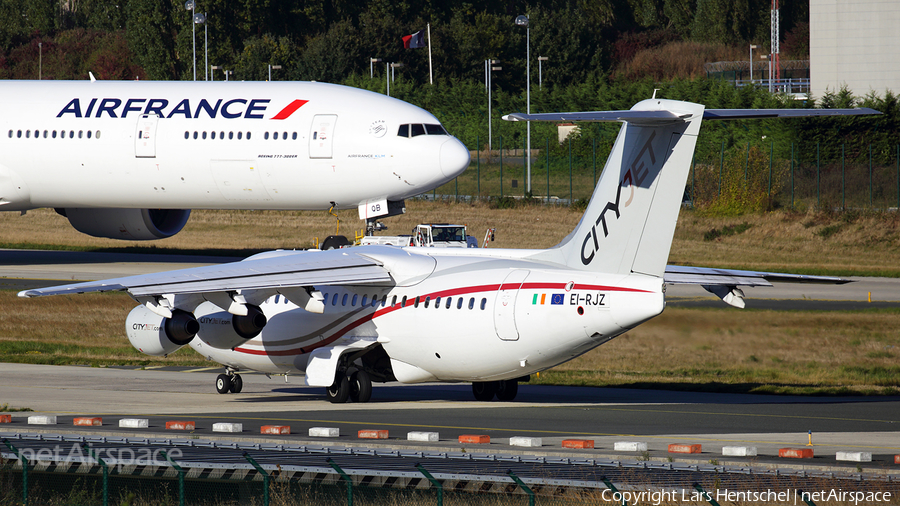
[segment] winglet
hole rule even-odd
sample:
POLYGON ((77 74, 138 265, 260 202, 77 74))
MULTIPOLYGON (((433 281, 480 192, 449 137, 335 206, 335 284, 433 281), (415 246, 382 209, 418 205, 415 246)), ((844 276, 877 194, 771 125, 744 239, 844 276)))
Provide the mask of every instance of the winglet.
POLYGON ((92 83, 96 82, 96 79, 92 73, 92 72, 89 71, 89 76, 92 83))

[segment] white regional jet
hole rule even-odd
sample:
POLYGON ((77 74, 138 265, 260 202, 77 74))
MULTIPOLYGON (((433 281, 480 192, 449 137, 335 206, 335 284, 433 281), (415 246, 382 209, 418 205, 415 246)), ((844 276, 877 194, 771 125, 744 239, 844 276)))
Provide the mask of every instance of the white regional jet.
POLYGON ((516 116, 510 119, 616 121, 624 123, 581 222, 559 245, 545 250, 423 248, 376 245, 326 251, 271 251, 234 263, 21 292, 23 297, 126 289, 140 304, 127 317, 126 330, 131 343, 144 353, 162 357, 186 345, 227 368, 216 380, 219 393, 241 391, 240 371, 304 375, 308 385, 325 387, 331 402, 368 401, 374 382, 471 382, 477 400, 513 400, 521 379, 577 357, 663 312, 666 282, 703 284, 735 306, 743 306, 739 286, 769 285, 769 280, 843 282, 837 278, 698 268, 667 268, 666 264, 699 129, 703 119, 875 113, 859 109, 837 111, 705 110, 702 104, 654 99, 641 102, 628 111, 516 116))
POLYGON ((403 200, 451 180, 467 168, 470 154, 462 143, 448 133, 433 115, 415 106, 387 96, 349 87, 313 82, 250 82, 2 81, 0 91, 0 211, 22 211, 44 207, 56 208, 80 232, 95 236, 129 240, 151 240, 172 236, 183 228, 192 209, 272 209, 309 210, 360 207, 361 218, 398 214, 403 200))

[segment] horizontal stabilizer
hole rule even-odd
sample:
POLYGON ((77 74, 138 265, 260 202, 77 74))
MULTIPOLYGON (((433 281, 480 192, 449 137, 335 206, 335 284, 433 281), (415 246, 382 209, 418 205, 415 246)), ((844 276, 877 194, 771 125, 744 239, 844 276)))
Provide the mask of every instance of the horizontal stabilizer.
POLYGON ((704 120, 726 120, 749 119, 782 118, 814 117, 837 116, 880 115, 880 112, 870 108, 852 108, 848 109, 705 109, 704 114, 704 120))
POLYGON ((667 265, 665 272, 664 279, 666 283, 677 284, 719 285, 738 286, 771 286, 771 282, 811 283, 824 284, 843 284, 851 282, 851 280, 830 276, 820 276, 793 274, 775 273, 768 272, 698 267, 667 265))

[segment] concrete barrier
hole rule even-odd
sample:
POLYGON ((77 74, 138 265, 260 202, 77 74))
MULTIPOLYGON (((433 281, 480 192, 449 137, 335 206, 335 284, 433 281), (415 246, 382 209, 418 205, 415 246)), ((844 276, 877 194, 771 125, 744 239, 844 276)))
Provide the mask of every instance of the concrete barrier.
POLYGON ((389 439, 389 430, 358 430, 358 439, 389 439))
POLYGON ((594 441, 592 440, 572 439, 562 440, 562 448, 583 449, 594 449, 594 441))
POLYGON ((532 437, 510 437, 510 446, 533 447, 542 447, 542 438, 532 437))
POLYGON ((195 430, 195 422, 191 421, 168 421, 165 425, 166 430, 195 430))
POLYGON ((693 454, 697 454, 702 453, 702 444, 668 444, 668 453, 693 454))
POLYGON ((54 415, 34 415, 28 417, 27 422, 30 425, 53 425, 57 424, 57 417, 54 415))
POLYGON ((149 428, 149 419, 119 419, 119 428, 149 428))
POLYGON ((9 414, 5 415, 0 415, 0 423, 11 423, 12 421, 11 415, 7 415, 9 414))
POLYGON ((757 447, 726 446, 722 450, 723 456, 757 456, 757 447))
POLYGON ((869 452, 849 452, 838 451, 836 454, 836 460, 839 461, 864 462, 872 462, 872 454, 869 452))
POLYGON ((76 426, 102 426, 102 417, 75 417, 73 423, 76 426))
POLYGON ((812 448, 783 448, 779 450, 779 457, 786 458, 801 458, 801 459, 814 457, 814 453, 812 448))
POLYGON ((643 442, 614 442, 614 451, 642 452, 647 451, 648 449, 647 443, 643 442))
POLYGON ((490 436, 486 435, 460 435, 458 439, 459 443, 480 444, 490 444, 490 436))
POLYGON ((414 431, 407 433, 407 439, 410 441, 431 442, 435 442, 439 441, 439 432, 422 432, 414 431))
POLYGON ((340 433, 338 428, 316 427, 311 427, 308 432, 309 437, 339 437, 340 433))
POLYGON ((241 433, 243 430, 241 423, 214 423, 212 428, 213 432, 237 433, 241 433))
POLYGON ((260 427, 260 434, 277 435, 283 435, 290 434, 290 426, 266 425, 260 427))

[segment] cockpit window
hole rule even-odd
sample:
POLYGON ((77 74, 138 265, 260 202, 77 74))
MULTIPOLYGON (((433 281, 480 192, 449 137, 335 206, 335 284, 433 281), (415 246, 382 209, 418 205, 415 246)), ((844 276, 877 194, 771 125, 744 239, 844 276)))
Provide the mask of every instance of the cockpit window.
POLYGON ((398 132, 398 136, 403 137, 409 137, 409 125, 407 124, 402 124, 404 125, 400 125, 398 132))
POLYGON ((411 137, 413 137, 421 135, 425 135, 426 133, 424 126, 421 124, 412 124, 411 127, 411 137))
POLYGON ((448 134, 442 125, 438 124, 424 124, 428 135, 448 135, 448 134))
POLYGON ((404 124, 399 126, 398 132, 398 136, 403 137, 413 137, 421 135, 449 135, 448 133, 441 124, 404 124))

